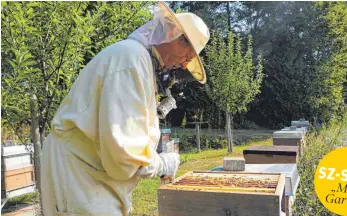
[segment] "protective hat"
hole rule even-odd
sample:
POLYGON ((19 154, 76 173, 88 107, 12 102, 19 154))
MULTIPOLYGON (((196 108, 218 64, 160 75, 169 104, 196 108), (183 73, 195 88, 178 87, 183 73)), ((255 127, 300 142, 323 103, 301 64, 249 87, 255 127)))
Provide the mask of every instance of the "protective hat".
POLYGON ((206 45, 210 37, 210 34, 208 28, 201 18, 192 13, 181 13, 175 14, 164 2, 159 2, 159 7, 151 21, 142 26, 131 34, 128 38, 137 40, 144 44, 147 48, 152 45, 158 45, 162 43, 168 43, 176 39, 183 34, 189 42, 195 53, 195 55, 187 65, 187 70, 191 73, 194 78, 202 84, 206 83, 206 74, 201 60, 199 54, 206 45))
POLYGON ((198 54, 203 50, 207 43, 210 37, 210 34, 208 28, 202 19, 196 15, 192 13, 182 13, 174 14, 172 10, 164 3, 160 1, 159 5, 169 11, 170 14, 181 29, 183 33, 193 48, 195 52, 195 57, 188 63, 187 68, 192 74, 194 78, 203 84, 206 82, 206 74, 201 60, 198 54))

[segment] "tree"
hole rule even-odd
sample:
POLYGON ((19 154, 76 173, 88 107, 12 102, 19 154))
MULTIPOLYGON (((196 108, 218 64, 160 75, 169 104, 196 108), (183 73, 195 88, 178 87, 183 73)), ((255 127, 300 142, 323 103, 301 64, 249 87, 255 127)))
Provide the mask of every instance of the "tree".
POLYGON ((258 58, 258 64, 255 68, 253 64, 252 51, 252 36, 248 37, 247 49, 245 53, 242 50, 242 41, 239 34, 236 38, 230 31, 226 40, 223 38, 218 38, 213 32, 212 37, 212 43, 206 47, 206 64, 205 64, 209 74, 209 79, 207 87, 207 91, 211 98, 219 107, 225 111, 226 117, 226 131, 228 139, 228 151, 232 153, 232 142, 231 127, 232 117, 234 114, 243 112, 247 110, 247 106, 255 97, 260 92, 259 90, 263 78, 262 67, 262 59, 260 55, 258 58))
POLYGON ((341 109, 346 106, 347 100, 347 30, 346 32, 347 24, 347 2, 334 2, 324 3, 322 2, 317 4, 319 7, 324 9, 326 13, 323 17, 328 23, 331 37, 332 35, 333 48, 332 55, 324 64, 320 70, 319 69, 318 83, 320 91, 316 91, 316 96, 313 101, 319 112, 321 119, 328 121, 334 116, 340 113, 341 109))
POLYGON ((149 19, 150 15, 148 8, 149 3, 142 2, 20 2, 2 2, 2 26, 1 30, 2 36, 2 89, 2 99, 3 105, 1 110, 4 120, 1 124, 6 124, 15 129, 24 124, 31 125, 31 135, 34 146, 34 159, 36 182, 40 193, 40 154, 42 145, 51 120, 55 111, 67 93, 82 67, 99 51, 109 44, 125 38, 129 33, 149 19))
POLYGON ((250 33, 256 39, 254 43, 254 54, 262 53, 264 58, 264 84, 261 88, 261 93, 252 104, 248 116, 254 120, 259 124, 266 127, 277 128, 290 124, 291 120, 304 117, 309 118, 316 115, 316 110, 312 101, 321 90, 319 83, 319 71, 323 62, 330 56, 331 50, 331 42, 327 37, 328 31, 326 23, 320 16, 325 12, 316 8, 313 2, 243 2, 237 13, 237 20, 246 24, 243 32, 250 33))

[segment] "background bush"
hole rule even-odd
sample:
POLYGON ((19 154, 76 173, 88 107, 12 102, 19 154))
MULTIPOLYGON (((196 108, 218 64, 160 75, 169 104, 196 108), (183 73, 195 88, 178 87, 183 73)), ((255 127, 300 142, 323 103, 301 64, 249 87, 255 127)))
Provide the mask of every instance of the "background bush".
POLYGON ((314 131, 307 136, 306 143, 306 147, 302 158, 298 164, 298 169, 300 177, 301 177, 300 184, 294 206, 294 215, 306 216, 307 215, 311 216, 322 215, 335 215, 322 205, 315 193, 314 186, 314 178, 317 166, 322 158, 337 147, 347 146, 347 114, 345 113, 342 117, 333 119, 325 126, 320 129, 314 129, 314 131))
MULTIPOLYGON (((202 150, 211 149, 215 149, 226 148, 227 146, 227 141, 225 137, 220 135, 209 135, 201 134, 200 137, 200 147, 202 150)), ((179 138, 180 140, 179 145, 180 151, 186 152, 187 151, 191 151, 197 148, 196 137, 196 136, 197 135, 180 133, 181 134, 173 134, 174 139, 175 138, 179 138)), ((235 146, 244 144, 248 142, 253 141, 265 140, 271 137, 271 134, 256 134, 258 135, 250 134, 238 134, 233 136, 233 142, 235 146)))

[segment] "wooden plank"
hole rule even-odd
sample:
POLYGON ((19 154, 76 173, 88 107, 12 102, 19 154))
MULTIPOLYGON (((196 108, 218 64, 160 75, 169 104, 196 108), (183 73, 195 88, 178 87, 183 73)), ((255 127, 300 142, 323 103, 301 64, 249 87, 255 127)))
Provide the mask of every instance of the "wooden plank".
POLYGON ((275 138, 274 136, 273 141, 273 145, 278 146, 300 146, 302 142, 302 139, 298 138, 275 138))
POLYGON ((251 146, 246 148, 243 152, 243 154, 270 154, 279 155, 294 156, 298 155, 299 149, 299 147, 297 146, 251 146))
POLYGON ((289 196, 286 196, 286 200, 285 209, 286 216, 290 216, 291 214, 291 210, 289 206, 290 206, 289 196))
POLYGON ((29 166, 23 168, 7 171, 2 171, 2 175, 3 175, 7 177, 20 174, 22 173, 33 172, 33 165, 29 165, 29 166))
POLYGON ((5 189, 6 191, 24 187, 30 185, 32 185, 34 182, 33 176, 33 172, 27 172, 25 173, 21 173, 16 175, 12 175, 5 178, 5 189))
POLYGON ((262 154, 264 155, 258 154, 246 154, 244 156, 246 164, 290 164, 297 163, 299 157, 297 156, 290 156, 280 155, 276 155, 262 154))
POLYGON ((282 196, 283 192, 284 192, 285 182, 285 174, 280 174, 280 175, 277 186, 276 190, 275 194, 276 192, 276 195, 282 196))
POLYGON ((249 176, 254 177, 266 176, 275 178, 279 178, 279 174, 281 173, 274 173, 256 172, 232 171, 191 171, 192 175, 200 174, 217 175, 224 176, 226 175, 235 176, 235 175, 247 177, 249 176))
POLYGON ((263 175, 274 176, 278 178, 279 178, 280 173, 273 173, 257 172, 239 172, 223 171, 224 172, 218 171, 191 171, 185 174, 191 173, 196 174, 202 173, 201 174, 205 173, 208 174, 206 173, 215 174, 222 174, 220 175, 229 174, 234 174, 247 175, 251 174, 249 175, 263 175))
POLYGON ((220 171, 204 171, 200 172, 198 171, 194 171, 190 174, 184 175, 186 176, 190 175, 191 176, 208 176, 212 177, 235 178, 235 177, 242 178, 257 179, 255 180, 261 179, 278 180, 280 173, 270 173, 250 172, 242 172, 220 171))
POLYGON ((236 188, 228 187, 210 187, 204 186, 206 187, 200 186, 181 185, 166 185, 166 187, 170 189, 185 190, 196 190, 215 191, 236 192, 240 192, 259 193, 264 193, 275 194, 275 189, 263 188, 246 188, 234 187, 236 188))
POLYGON ((289 163, 296 163, 299 157, 299 146, 255 146, 253 147, 249 147, 243 151, 244 157, 247 165, 248 164, 268 164, 289 163))
POLYGON ((265 194, 258 194, 234 193, 199 191, 181 191, 166 189, 158 189, 158 204, 159 216, 201 216, 224 215, 233 216, 231 215, 244 216, 276 216, 280 215, 280 206, 279 197, 275 195, 265 194))
POLYGON ((190 171, 184 174, 179 177, 177 177, 175 178, 175 182, 180 180, 186 177, 187 176, 188 176, 192 175, 193 171, 190 171))

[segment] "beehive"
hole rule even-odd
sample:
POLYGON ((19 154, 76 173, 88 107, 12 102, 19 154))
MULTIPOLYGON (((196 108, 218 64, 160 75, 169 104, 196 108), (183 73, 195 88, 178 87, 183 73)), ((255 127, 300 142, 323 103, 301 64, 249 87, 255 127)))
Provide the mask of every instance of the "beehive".
POLYGON ((309 121, 301 120, 297 121, 291 121, 291 126, 303 127, 307 127, 305 128, 310 129, 310 125, 309 121))
POLYGON ((3 198, 7 197, 10 193, 20 195, 27 192, 29 188, 33 188, 35 183, 34 174, 34 170, 32 162, 30 150, 27 150, 25 146, 17 145, 19 146, 2 147, 1 156, 1 194, 3 198))
POLYGON ((177 153, 179 153, 179 144, 180 140, 181 139, 177 138, 172 139, 174 140, 174 147, 173 151, 177 153))
POLYGON ((299 147, 297 146, 251 146, 246 149, 243 152, 246 164, 279 164, 297 163, 298 158, 299 154, 299 147))
POLYGON ((284 174, 271 174, 238 172, 219 172, 197 171, 191 171, 177 179, 174 183, 163 185, 158 189, 158 204, 160 216, 172 216, 177 215, 184 216, 188 215, 193 216, 229 215, 248 216, 279 216, 285 206, 284 191, 284 186, 285 178, 284 174))

